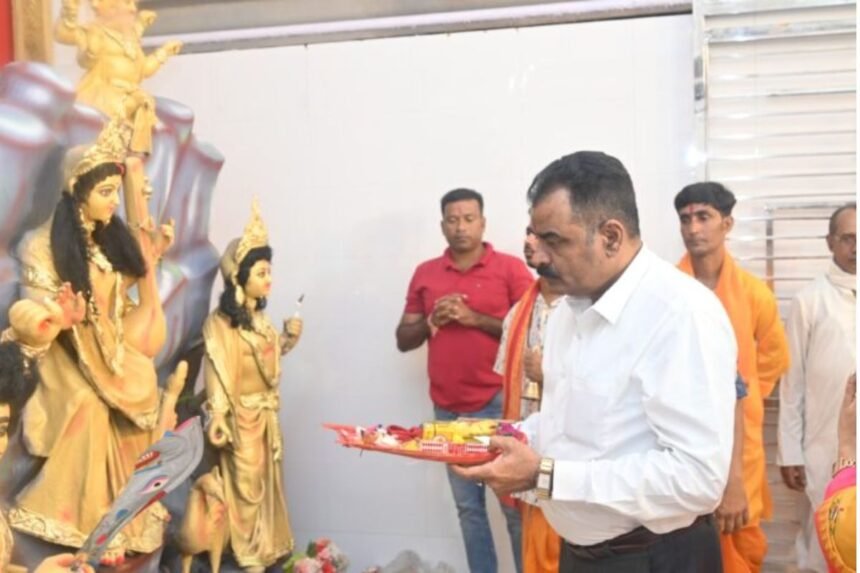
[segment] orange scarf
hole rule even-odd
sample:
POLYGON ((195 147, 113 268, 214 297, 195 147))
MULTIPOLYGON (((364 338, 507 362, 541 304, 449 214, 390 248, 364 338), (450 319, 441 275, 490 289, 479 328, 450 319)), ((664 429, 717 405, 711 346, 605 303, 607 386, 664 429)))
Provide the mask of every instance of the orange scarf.
POLYGON ((505 351, 505 361, 503 381, 503 418, 510 420, 519 420, 521 416, 521 401, 524 372, 524 355, 532 313, 540 290, 540 279, 538 279, 527 290, 517 304, 509 326, 505 351))

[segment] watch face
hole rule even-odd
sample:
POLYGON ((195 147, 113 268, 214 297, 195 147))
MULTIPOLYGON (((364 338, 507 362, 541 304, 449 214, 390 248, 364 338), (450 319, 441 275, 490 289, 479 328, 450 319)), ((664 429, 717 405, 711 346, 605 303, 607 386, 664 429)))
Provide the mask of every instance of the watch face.
POLYGON ((550 484, 550 476, 546 474, 541 473, 538 477, 537 483, 537 487, 541 489, 548 489, 550 484))

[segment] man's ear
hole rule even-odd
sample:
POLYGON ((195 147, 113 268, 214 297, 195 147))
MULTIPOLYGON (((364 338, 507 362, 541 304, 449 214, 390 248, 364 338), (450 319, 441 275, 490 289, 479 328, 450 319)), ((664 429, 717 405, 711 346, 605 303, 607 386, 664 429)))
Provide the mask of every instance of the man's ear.
POLYGON ((734 226, 734 219, 732 215, 728 215, 723 218, 723 223, 725 227, 725 230, 726 234, 730 233, 732 230, 734 226))
POLYGON ((620 250, 627 233, 626 229, 622 223, 616 219, 609 219, 600 225, 597 231, 598 236, 603 243, 604 249, 608 257, 616 255, 620 250))

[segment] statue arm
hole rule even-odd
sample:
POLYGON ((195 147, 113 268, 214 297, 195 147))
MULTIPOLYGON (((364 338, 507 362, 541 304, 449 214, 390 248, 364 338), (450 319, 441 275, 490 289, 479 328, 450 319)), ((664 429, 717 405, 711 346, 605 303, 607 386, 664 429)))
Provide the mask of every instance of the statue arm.
POLYGON ((214 314, 209 317, 204 325, 203 334, 206 352, 204 363, 204 382, 207 399, 206 406, 211 418, 207 431, 209 441, 217 448, 223 448, 233 441, 234 435, 228 419, 232 409, 228 387, 230 383, 229 377, 231 370, 228 365, 228 342, 224 332, 227 326, 219 323, 220 319, 214 314))
POLYGON ((153 24, 157 17, 157 15, 154 11, 148 10, 141 10, 138 12, 137 23, 137 29, 139 34, 142 35, 145 30, 153 24))
POLYGON ((78 24, 78 15, 79 7, 78 0, 63 0, 60 17, 57 22, 54 32, 55 39, 60 43, 77 46, 80 51, 85 51, 87 47, 87 30, 78 24))
POLYGON ((29 358, 37 358, 44 354, 61 331, 70 328, 84 319, 86 311, 86 304, 82 293, 73 293, 70 285, 66 282, 54 298, 46 297, 40 301, 24 298, 13 304, 9 311, 10 328, 2 334, 3 341, 17 341, 29 358))
POLYGON ((291 318, 284 320, 284 326, 283 331, 280 336, 280 341, 281 355, 285 355, 291 351, 297 344, 301 336, 303 329, 303 320, 299 317, 295 316, 291 318))
POLYGON ((144 77, 149 77, 155 74, 170 57, 177 55, 180 51, 183 45, 181 41, 168 41, 145 58, 143 69, 143 73, 144 77))
POLYGON ((146 185, 142 161, 139 157, 129 157, 126 161, 126 172, 124 180, 125 203, 128 227, 138 243, 146 263, 146 274, 137 281, 139 304, 126 315, 124 321, 126 341, 146 356, 155 357, 161 349, 166 339, 166 322, 157 285, 156 271, 158 259, 157 246, 149 231, 152 227, 151 218, 148 212, 144 190, 146 185))

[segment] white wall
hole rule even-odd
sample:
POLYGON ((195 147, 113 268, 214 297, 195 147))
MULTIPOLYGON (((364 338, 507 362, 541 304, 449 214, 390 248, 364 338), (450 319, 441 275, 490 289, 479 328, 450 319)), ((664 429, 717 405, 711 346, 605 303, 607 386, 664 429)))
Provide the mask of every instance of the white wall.
MULTIPOLYGON (((546 27, 181 56, 173 60, 147 85, 153 93, 182 101, 195 109, 197 136, 216 145, 227 157, 214 202, 213 241, 220 249, 244 228, 252 195, 260 196, 275 251, 276 284, 269 311, 274 320, 292 314, 297 296, 305 292, 305 336, 284 364, 281 417, 286 444, 285 469, 292 523, 299 545, 316 536, 330 536, 350 555, 355 571, 389 561, 401 549, 414 548, 426 559, 447 561, 459 571, 467 570, 455 511, 442 465, 355 452, 338 447, 322 422, 413 425, 431 417, 423 349, 404 355, 396 351, 394 333, 414 265, 442 251, 437 199, 450 188, 470 185, 485 194, 489 240, 502 250, 519 253, 527 220, 524 194, 531 179, 547 162, 576 149, 600 149, 618 156, 628 166, 637 187, 644 238, 659 254, 674 259, 682 252, 670 199, 694 174, 684 159, 693 140, 691 19, 688 15, 546 27)), ((74 75, 73 53, 58 50, 58 67, 74 75)), ((505 540, 498 511, 493 510, 498 540, 505 540)), ((506 550, 502 571, 512 570, 506 550)))

